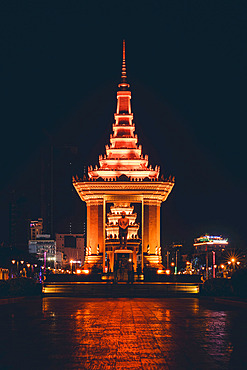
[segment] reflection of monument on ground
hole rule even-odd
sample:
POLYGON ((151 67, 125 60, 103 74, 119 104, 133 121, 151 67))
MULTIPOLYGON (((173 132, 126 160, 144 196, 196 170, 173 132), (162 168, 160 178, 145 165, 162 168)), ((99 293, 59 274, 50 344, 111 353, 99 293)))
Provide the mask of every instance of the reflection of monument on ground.
POLYGON ((81 199, 86 202, 87 210, 87 241, 85 263, 85 267, 90 269, 94 266, 100 267, 105 271, 114 270, 114 262, 120 249, 118 220, 121 216, 121 212, 125 212, 129 222, 127 237, 126 253, 128 253, 136 271, 138 253, 140 252, 141 269, 146 265, 157 268, 161 268, 160 221, 160 205, 166 200, 174 185, 174 180, 170 177, 167 181, 160 174, 160 168, 156 165, 154 169, 148 162, 148 155, 143 155, 142 146, 138 144, 138 139, 133 121, 133 114, 131 110, 131 92, 127 81, 125 55, 125 41, 123 47, 123 57, 121 82, 118 86, 117 99, 117 107, 112 127, 113 132, 110 136, 110 145, 106 145, 106 153, 99 156, 99 166, 88 166, 88 176, 84 176, 83 180, 73 177, 73 184, 81 199), (137 215, 133 206, 139 203, 141 211, 139 216, 140 224, 136 223, 137 215), (110 213, 106 211, 110 204, 110 213))

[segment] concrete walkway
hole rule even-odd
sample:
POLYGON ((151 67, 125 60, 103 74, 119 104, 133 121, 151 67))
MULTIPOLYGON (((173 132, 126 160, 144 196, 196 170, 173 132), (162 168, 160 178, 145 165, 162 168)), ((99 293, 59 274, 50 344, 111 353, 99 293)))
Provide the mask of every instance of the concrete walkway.
POLYGON ((246 352, 247 335, 246 310, 240 307, 227 307, 211 301, 201 301, 197 298, 135 299, 124 298, 118 299, 102 299, 62 298, 46 297, 42 300, 32 299, 13 304, 0 306, 0 328, 1 332, 0 341, 0 369, 7 369, 115 369, 151 369, 191 369, 199 370, 204 369, 247 369, 246 352))

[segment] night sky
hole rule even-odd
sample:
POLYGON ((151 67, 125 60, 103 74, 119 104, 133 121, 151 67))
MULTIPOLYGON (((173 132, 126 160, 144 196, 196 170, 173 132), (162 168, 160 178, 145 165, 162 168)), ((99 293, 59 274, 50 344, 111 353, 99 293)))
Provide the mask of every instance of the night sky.
POLYGON ((122 50, 122 39, 126 40, 127 74, 132 93, 132 107, 136 129, 144 154, 148 154, 152 165, 160 165, 164 177, 175 176, 176 184, 171 194, 162 207, 162 243, 180 242, 192 244, 193 238, 207 232, 228 237, 233 248, 246 247, 246 210, 247 206, 246 187, 247 180, 246 161, 246 127, 247 5, 246 1, 154 1, 47 1, 3 1, 0 6, 1 54, 0 62, 1 78, 1 170, 0 199, 1 228, 0 241, 9 241, 9 205, 14 191, 21 217, 34 219, 41 216, 41 178, 46 184, 48 177, 48 167, 51 140, 54 147, 54 232, 68 232, 68 224, 72 222, 72 232, 82 232, 85 208, 72 187, 71 177, 73 173, 82 176, 84 166, 98 164, 98 155, 105 152, 104 145, 108 143, 115 110, 117 85, 120 81, 122 50))

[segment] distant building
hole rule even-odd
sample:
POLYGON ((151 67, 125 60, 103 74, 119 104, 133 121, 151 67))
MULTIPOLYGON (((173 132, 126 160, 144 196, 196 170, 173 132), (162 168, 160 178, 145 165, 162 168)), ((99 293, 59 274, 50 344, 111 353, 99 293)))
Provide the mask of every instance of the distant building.
POLYGON ((71 260, 76 261, 80 261, 83 266, 84 262, 84 234, 56 234, 56 246, 57 254, 62 253, 63 257, 62 260, 62 264, 64 265, 68 263, 70 263, 71 260))
POLYGON ((56 259, 56 244, 55 240, 52 240, 49 234, 44 234, 42 235, 38 235, 36 236, 36 240, 30 240, 29 243, 29 253, 32 254, 36 254, 39 260, 44 261, 44 255, 46 251, 46 261, 51 264, 55 265, 56 259))
POLYGON ((30 223, 30 240, 36 240, 37 236, 43 234, 43 220, 42 218, 38 218, 38 220, 31 220, 30 223))
POLYGON ((194 239, 194 242, 195 252, 199 254, 202 253, 213 251, 218 252, 223 252, 226 248, 228 244, 228 240, 226 237, 225 239, 221 236, 210 236, 206 234, 198 238, 194 239))

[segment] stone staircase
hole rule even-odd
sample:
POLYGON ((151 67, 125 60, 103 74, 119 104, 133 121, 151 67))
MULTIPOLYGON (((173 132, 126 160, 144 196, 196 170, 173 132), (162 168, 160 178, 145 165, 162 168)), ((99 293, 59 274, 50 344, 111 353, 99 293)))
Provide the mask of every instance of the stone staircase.
POLYGON ((95 282, 86 283, 82 282, 70 283, 72 282, 64 283, 54 283, 44 283, 43 290, 43 296, 65 296, 91 298, 156 298, 154 297, 162 298, 172 296, 196 296, 199 292, 199 283, 167 283, 165 282, 159 283, 135 282, 134 284, 120 283, 116 284, 107 282, 95 282))

